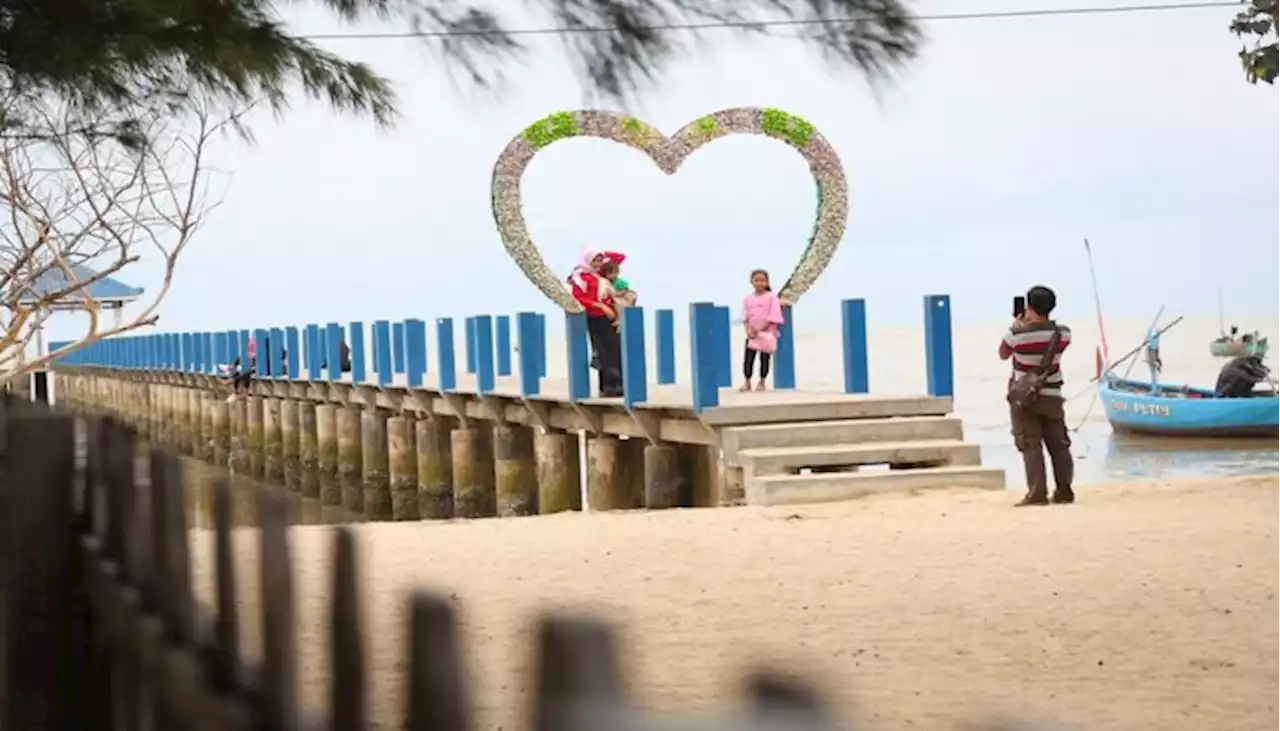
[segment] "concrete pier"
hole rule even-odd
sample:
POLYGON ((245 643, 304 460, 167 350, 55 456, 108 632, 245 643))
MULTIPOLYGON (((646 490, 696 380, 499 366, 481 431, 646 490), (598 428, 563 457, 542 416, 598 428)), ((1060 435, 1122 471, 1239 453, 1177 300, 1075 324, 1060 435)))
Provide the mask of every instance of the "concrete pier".
POLYGON ((212 439, 212 463, 220 467, 225 467, 229 466, 230 446, 230 404, 224 399, 215 397, 209 400, 212 419, 211 423, 212 439))
POLYGON ((310 400, 298 401, 298 464, 300 472, 300 491, 303 497, 315 498, 319 496, 318 453, 316 404, 310 400))
POLYGON ((301 472, 299 460, 299 423, 298 402, 291 398, 281 399, 280 408, 281 456, 283 479, 282 484, 289 490, 295 492, 301 492, 301 472))
POLYGON ((453 429, 451 433, 451 455, 452 459, 454 516, 460 518, 492 517, 497 509, 495 505, 494 465, 492 443, 492 428, 488 423, 483 422, 453 429))
POLYGON ((424 519, 445 519, 454 517, 453 488, 453 469, 451 451, 452 420, 437 415, 418 419, 415 425, 419 516, 424 519))
POLYGON ((589 509, 593 511, 604 511, 632 508, 633 499, 632 479, 625 469, 625 449, 621 440, 611 435, 596 435, 588 439, 587 468, 587 488, 589 509))
POLYGON ((215 449, 214 404, 217 399, 211 394, 203 392, 201 399, 200 449, 199 458, 210 464, 216 464, 214 455, 215 449))
POLYGON ((581 510, 582 506, 580 483, 579 443, 578 434, 555 430, 548 430, 534 435, 538 489, 538 506, 540 514, 548 514, 571 510, 581 510))
POLYGON ((389 463, 387 430, 388 414, 383 410, 374 408, 363 411, 361 418, 362 485, 362 504, 365 517, 370 520, 387 520, 391 518, 391 500, 389 476, 389 463))
POLYGON ((349 510, 358 511, 363 510, 363 490, 361 428, 361 411, 360 406, 349 404, 340 408, 337 412, 337 465, 341 495, 341 504, 349 510))
POLYGON ((187 442, 184 446, 185 453, 193 457, 202 458, 203 446, 203 409, 204 393, 197 389, 188 389, 186 393, 187 401, 187 442))
POLYGON ((649 509, 664 509, 679 506, 681 488, 683 480, 680 468, 678 451, 674 446, 663 444, 647 444, 643 449, 644 506, 649 509))
POLYGON ((237 398, 228 404, 229 410, 230 434, 230 467, 233 473, 240 475, 249 475, 249 461, 247 423, 247 416, 248 400, 237 398))
POLYGON ((338 447, 337 420, 338 406, 330 403, 316 405, 315 411, 317 454, 317 475, 320 501, 326 505, 342 505, 341 482, 338 469, 338 447))
POLYGON ((418 479, 417 470, 416 439, 414 432, 415 419, 401 415, 386 419, 386 427, 391 513, 391 518, 398 521, 409 520, 417 520, 419 516, 418 503, 418 479))
MULTIPOLYGON (((186 451, 191 440, 190 435, 190 427, 187 414, 189 401, 186 390, 175 386, 173 390, 173 408, 174 418, 171 425, 172 431, 172 438, 167 445, 172 449, 181 453, 186 451)), ((99 408, 106 408, 106 403, 99 398, 95 405, 99 408)))
POLYGON ((253 395, 246 400, 246 446, 248 458, 249 475, 256 479, 262 479, 264 475, 264 424, 265 400, 262 396, 253 395))
POLYGON ((528 427, 503 423, 493 427, 493 444, 496 506, 496 514, 500 517, 524 516, 537 514, 538 479, 533 440, 533 430, 528 427))
POLYGON ((283 486, 282 438, 281 425, 281 399, 275 398, 268 398, 264 400, 263 415, 263 450, 264 472, 263 479, 273 486, 283 486))

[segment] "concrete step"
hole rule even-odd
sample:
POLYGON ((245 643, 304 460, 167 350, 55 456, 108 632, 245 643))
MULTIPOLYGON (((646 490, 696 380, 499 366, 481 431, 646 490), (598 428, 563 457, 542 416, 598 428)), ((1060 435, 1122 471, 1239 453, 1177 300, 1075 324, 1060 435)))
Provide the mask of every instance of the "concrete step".
POLYGON ((959 487, 1000 490, 1005 488, 1004 470, 975 466, 948 466, 872 472, 849 472, 762 476, 747 482, 745 488, 747 505, 761 506, 832 502, 853 499, 873 494, 959 487))
POLYGON ((794 473, 803 468, 856 466, 881 464, 900 465, 941 466, 980 465, 980 447, 957 439, 924 439, 898 442, 871 442, 831 445, 758 448, 739 450, 738 455, 746 479, 761 476, 794 473))
POLYGON ((720 430, 721 444, 726 464, 740 466, 738 455, 743 450, 763 448, 821 447, 872 442, 903 442, 920 440, 963 439, 962 420, 953 416, 914 416, 906 417, 854 419, 848 420, 781 423, 734 427, 725 427, 720 430))

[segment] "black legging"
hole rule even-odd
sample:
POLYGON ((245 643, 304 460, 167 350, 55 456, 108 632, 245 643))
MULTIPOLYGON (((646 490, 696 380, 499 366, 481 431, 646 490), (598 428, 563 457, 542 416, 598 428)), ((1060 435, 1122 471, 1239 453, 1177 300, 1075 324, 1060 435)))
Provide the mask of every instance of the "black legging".
POLYGON ((619 334, 615 329, 611 320, 604 316, 588 316, 587 321, 589 338, 597 359, 599 394, 604 397, 617 397, 623 394, 623 386, 621 368, 621 346, 619 334))
POLYGON ((770 368, 772 354, 765 352, 759 352, 748 347, 744 349, 743 371, 744 376, 749 382, 752 378, 757 355, 759 355, 760 369, 759 379, 764 380, 768 376, 770 368))

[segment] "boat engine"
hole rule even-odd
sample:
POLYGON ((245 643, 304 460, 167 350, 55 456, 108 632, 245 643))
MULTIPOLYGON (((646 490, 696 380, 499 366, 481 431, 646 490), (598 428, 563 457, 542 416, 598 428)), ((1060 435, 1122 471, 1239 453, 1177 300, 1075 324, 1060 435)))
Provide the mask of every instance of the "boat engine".
POLYGON ((1270 370, 1258 356, 1247 355, 1235 358, 1226 364, 1220 371, 1215 387, 1215 396, 1219 398, 1247 398, 1252 396, 1254 388, 1257 384, 1270 379, 1270 370))

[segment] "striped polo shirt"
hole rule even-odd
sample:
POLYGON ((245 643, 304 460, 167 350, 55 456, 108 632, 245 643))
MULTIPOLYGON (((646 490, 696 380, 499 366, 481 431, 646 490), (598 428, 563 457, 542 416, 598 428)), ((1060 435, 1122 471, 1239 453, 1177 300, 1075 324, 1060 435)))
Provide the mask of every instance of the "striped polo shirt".
POLYGON ((1055 328, 1061 329, 1061 335, 1050 365, 1041 394, 1047 396, 1062 396, 1063 376, 1061 370, 1062 353, 1071 343, 1071 330, 1066 326, 1050 321, 1012 328, 1004 335, 1003 342, 1012 352, 1012 361, 1015 377, 1038 369, 1055 328))

